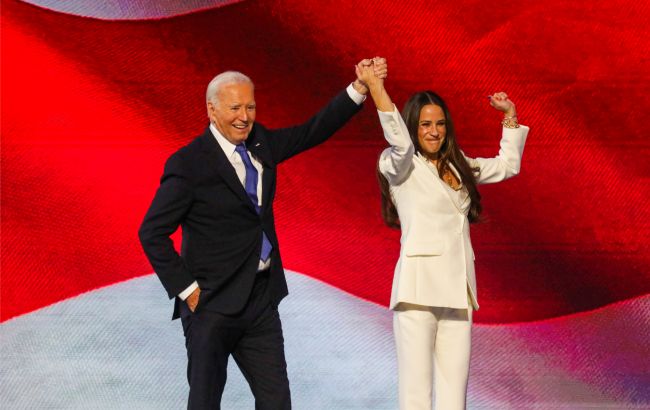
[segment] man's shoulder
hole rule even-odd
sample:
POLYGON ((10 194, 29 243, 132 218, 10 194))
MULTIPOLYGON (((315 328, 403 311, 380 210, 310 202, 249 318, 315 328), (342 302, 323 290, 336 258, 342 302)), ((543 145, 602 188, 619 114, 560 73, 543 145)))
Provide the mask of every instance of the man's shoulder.
POLYGON ((169 159, 175 158, 182 159, 189 159, 200 152, 205 149, 205 144, 206 132, 209 132, 209 130, 205 130, 207 131, 195 137, 188 143, 180 147, 174 152, 170 155, 169 159))
POLYGON ((265 135, 270 131, 264 125, 256 121, 253 124, 252 130, 250 135, 249 138, 252 137, 256 137, 260 135, 265 135))
POLYGON ((195 137, 193 140, 179 148, 168 157, 165 167, 167 169, 173 168, 178 170, 183 169, 190 171, 195 163, 196 165, 196 160, 205 147, 205 133, 195 137))

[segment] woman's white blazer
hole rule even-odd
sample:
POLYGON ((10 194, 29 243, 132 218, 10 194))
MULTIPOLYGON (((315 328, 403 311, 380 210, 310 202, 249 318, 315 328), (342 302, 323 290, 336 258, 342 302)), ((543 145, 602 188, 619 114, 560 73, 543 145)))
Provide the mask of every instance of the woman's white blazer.
MULTIPOLYGON (((388 180, 392 198, 398 212, 401 228, 401 246, 399 259, 395 268, 390 305, 392 310, 401 302, 430 306, 468 309, 468 291, 474 309, 478 309, 473 249, 471 245, 467 206, 461 207, 452 197, 452 193, 430 165, 416 153, 405 124, 395 107, 392 113, 378 111, 385 138, 391 146, 382 152, 379 161, 379 170, 388 180)), ((523 149, 529 128, 524 125, 514 129, 503 128, 499 154, 494 158, 466 158, 470 166, 479 170, 476 176, 478 183, 492 183, 502 181, 519 173, 523 149)))

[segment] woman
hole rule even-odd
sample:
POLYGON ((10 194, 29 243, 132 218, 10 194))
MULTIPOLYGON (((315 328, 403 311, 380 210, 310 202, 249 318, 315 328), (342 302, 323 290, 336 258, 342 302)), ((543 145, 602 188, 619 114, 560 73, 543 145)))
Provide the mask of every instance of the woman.
POLYGON ((501 181, 518 174, 528 128, 517 123, 515 105, 504 92, 490 96, 490 105, 505 114, 499 154, 494 158, 467 158, 459 148, 447 106, 439 96, 429 91, 416 93, 406 103, 401 117, 384 88, 383 80, 374 76, 371 68, 358 66, 357 75, 369 88, 377 109, 385 137, 391 147, 383 151, 378 161, 378 173, 382 194, 382 214, 389 227, 400 227, 402 232, 400 256, 395 271, 390 306, 394 311, 394 326, 399 374, 399 400, 401 409, 431 409, 434 380, 435 384, 436 410, 465 409, 470 356, 472 312, 478 308, 474 270, 474 256, 470 240, 469 223, 477 221, 481 210, 480 196, 476 185, 501 181))

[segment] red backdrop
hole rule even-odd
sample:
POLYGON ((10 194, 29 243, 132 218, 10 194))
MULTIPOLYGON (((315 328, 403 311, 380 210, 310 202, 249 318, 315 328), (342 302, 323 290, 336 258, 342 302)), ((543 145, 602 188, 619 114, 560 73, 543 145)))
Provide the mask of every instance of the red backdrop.
MULTIPOLYGON (((471 156, 495 156, 500 136, 499 115, 488 106, 486 95, 503 89, 516 101, 521 122, 531 127, 520 176, 502 184, 482 187, 486 221, 473 227, 481 312, 475 316, 478 322, 506 322, 532 320, 586 310, 645 294, 650 290, 649 213, 648 203, 650 82, 649 9, 647 2, 570 2, 411 2, 402 5, 387 1, 332 2, 274 1, 247 2, 163 20, 105 21, 57 13, 14 1, 2 1, 2 321, 83 292, 151 272, 137 240, 137 229, 156 188, 165 158, 205 128, 204 89, 214 75, 229 68, 243 71, 255 80, 259 122, 274 128, 302 121, 353 80, 353 65, 362 58, 380 55, 389 59, 388 89, 400 107, 411 92, 432 88, 448 100, 463 150, 471 156)), ((358 296, 387 305, 400 236, 382 225, 373 166, 384 144, 372 101, 363 111, 327 144, 289 161, 281 169, 275 215, 286 268, 308 274, 358 296)))

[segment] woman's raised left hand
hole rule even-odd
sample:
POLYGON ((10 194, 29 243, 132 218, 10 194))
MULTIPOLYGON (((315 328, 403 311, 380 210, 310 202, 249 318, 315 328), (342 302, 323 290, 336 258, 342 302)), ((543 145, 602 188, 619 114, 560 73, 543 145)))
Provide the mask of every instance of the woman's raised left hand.
POLYGON ((509 99, 508 95, 504 92, 498 92, 489 96, 490 100, 490 105, 499 111, 503 112, 508 117, 516 117, 516 110, 515 105, 513 101, 509 99))

